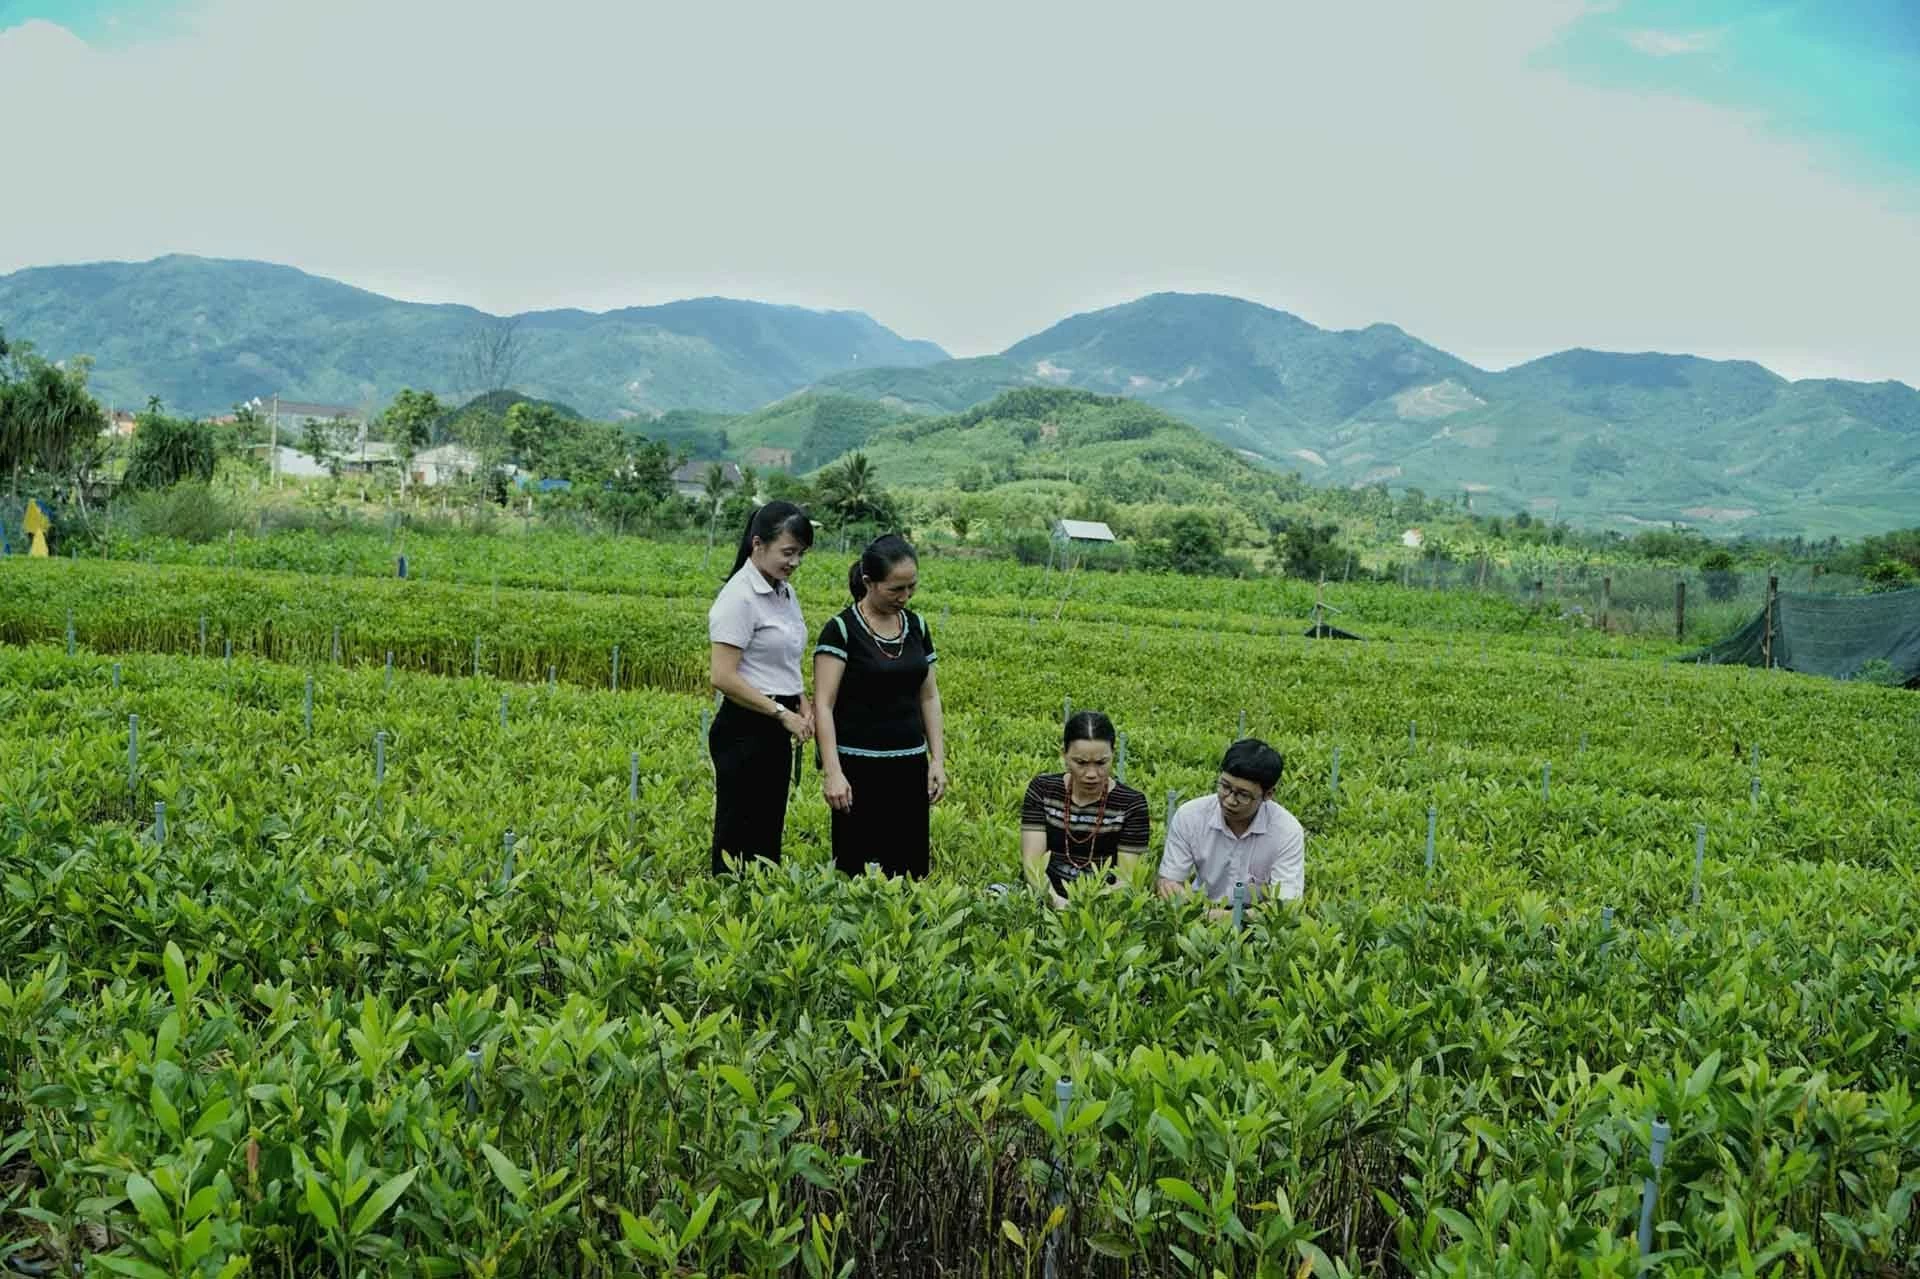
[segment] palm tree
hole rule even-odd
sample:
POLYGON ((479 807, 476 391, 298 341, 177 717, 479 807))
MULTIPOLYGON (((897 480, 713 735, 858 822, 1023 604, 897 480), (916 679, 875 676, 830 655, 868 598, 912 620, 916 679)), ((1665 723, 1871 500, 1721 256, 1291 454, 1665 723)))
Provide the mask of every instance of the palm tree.
POLYGON ((869 459, 863 453, 854 452, 838 463, 821 472, 816 482, 816 495, 821 505, 834 513, 843 525, 867 522, 887 522, 893 515, 892 501, 878 486, 877 476, 869 459))

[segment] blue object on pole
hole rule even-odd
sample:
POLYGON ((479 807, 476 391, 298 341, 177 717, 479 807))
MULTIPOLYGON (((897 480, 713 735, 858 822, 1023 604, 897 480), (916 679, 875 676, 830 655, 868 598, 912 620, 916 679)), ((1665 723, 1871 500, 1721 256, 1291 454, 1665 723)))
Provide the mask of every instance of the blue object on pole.
POLYGON ((400 554, 397 558, 397 578, 405 580, 408 576, 408 557, 404 554, 400 554))
POLYGON ((1670 1127, 1664 1118, 1656 1116, 1651 1125, 1649 1150, 1651 1169, 1643 1184, 1641 1208, 1637 1235, 1638 1255, 1643 1258, 1652 1250, 1653 1217, 1658 1191, 1659 1174, 1664 1162, 1664 1155, 1670 1136, 1670 1127))
POLYGON ((1696 843, 1691 900, 1691 905, 1698 908, 1702 895, 1702 876, 1707 834, 1707 826, 1703 823, 1696 826, 1696 843))

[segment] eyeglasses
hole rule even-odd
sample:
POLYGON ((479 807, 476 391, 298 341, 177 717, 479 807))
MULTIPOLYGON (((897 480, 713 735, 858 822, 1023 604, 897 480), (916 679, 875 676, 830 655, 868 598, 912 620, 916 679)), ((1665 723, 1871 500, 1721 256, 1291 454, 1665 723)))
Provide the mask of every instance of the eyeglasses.
POLYGON ((1259 802, 1262 798, 1262 794, 1236 785, 1223 776, 1216 782, 1216 791, 1223 801, 1230 800, 1237 803, 1251 804, 1259 802))

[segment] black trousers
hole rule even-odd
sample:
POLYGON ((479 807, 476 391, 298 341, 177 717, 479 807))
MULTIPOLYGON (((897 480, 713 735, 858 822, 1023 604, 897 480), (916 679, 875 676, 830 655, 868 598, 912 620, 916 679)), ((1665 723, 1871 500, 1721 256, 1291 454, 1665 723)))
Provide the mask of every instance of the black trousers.
POLYGON ((841 754, 839 764, 853 791, 852 812, 831 814, 831 835, 835 867, 848 875, 861 875, 867 862, 877 863, 887 876, 925 877, 929 871, 930 811, 927 794, 928 755, 923 753, 910 757, 878 758, 841 754))
MULTIPOLYGON (((716 802, 711 852, 713 873, 723 873, 725 856, 779 861, 785 816, 795 757, 793 738, 776 720, 724 700, 709 730, 708 741, 715 772, 716 802)), ((793 711, 800 706, 798 697, 777 697, 773 699, 793 711)))

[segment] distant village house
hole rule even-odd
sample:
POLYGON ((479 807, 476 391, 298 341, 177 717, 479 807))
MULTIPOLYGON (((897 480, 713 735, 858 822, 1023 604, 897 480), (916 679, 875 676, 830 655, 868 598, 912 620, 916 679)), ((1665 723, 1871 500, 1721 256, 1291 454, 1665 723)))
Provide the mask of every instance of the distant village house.
POLYGON ((721 462, 703 460, 686 462, 674 470, 671 477, 676 493, 685 498, 698 499, 704 497, 708 472, 715 465, 721 466, 727 487, 738 487, 743 479, 739 466, 731 461, 721 462))

